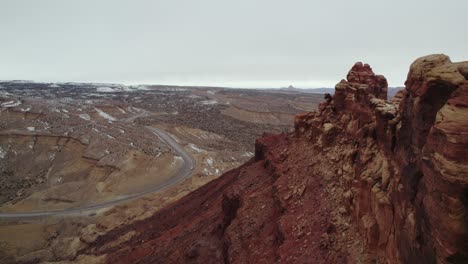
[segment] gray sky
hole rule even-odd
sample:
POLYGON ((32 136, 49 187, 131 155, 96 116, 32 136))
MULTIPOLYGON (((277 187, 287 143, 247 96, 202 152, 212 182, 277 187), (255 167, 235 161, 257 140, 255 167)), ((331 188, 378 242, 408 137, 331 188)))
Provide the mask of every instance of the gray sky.
POLYGON ((110 0, 0 0, 0 80, 19 79, 42 81, 91 81, 96 82, 213 85, 241 87, 279 87, 291 84, 297 87, 332 87, 344 77, 355 61, 363 61, 370 64, 375 72, 386 76, 391 86, 400 86, 404 82, 410 63, 418 57, 433 53, 446 53, 453 61, 468 60, 468 30, 466 23, 467 0, 395 0, 391 1, 375 0, 302 0, 176 0, 158 1, 130 0, 126 1, 110 0))

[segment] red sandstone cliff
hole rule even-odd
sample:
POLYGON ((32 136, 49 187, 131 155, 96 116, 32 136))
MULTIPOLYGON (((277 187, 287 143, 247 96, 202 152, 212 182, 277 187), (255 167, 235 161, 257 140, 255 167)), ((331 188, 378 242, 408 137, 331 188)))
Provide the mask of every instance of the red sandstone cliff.
POLYGON ((295 134, 267 135, 257 140, 255 159, 197 190, 149 218, 114 230, 98 239, 81 253, 86 254, 107 254, 108 263, 357 263, 367 263, 375 260, 382 263, 464 263, 468 262, 468 134, 468 62, 452 63, 445 55, 434 55, 418 59, 411 66, 406 83, 406 88, 390 101, 386 101, 387 83, 383 76, 375 75, 368 64, 356 63, 345 79, 336 85, 335 95, 321 104, 318 112, 299 115, 295 121, 295 134), (130 240, 121 245, 114 241, 130 232, 135 233, 130 240))

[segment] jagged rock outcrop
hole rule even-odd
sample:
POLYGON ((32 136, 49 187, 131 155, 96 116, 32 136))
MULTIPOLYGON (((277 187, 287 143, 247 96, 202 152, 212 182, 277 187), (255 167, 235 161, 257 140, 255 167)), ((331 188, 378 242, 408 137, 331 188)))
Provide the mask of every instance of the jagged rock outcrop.
MULTIPOLYGON (((345 189, 350 191, 347 196, 349 206, 369 249, 385 258, 389 263, 466 263, 468 259, 468 219, 466 210, 468 203, 468 84, 466 77, 468 62, 452 63, 446 55, 432 55, 416 60, 411 66, 406 83, 406 89, 398 94, 392 102, 385 101, 380 91, 386 89, 386 81, 358 63, 352 68, 347 80, 338 83, 333 100, 312 117, 308 116, 299 117, 295 127, 311 127, 300 134, 310 137, 311 142, 325 142, 328 133, 326 127, 335 127, 339 130, 333 134, 355 141, 351 155, 342 157, 344 167, 350 168, 345 173, 345 189), (369 82, 374 88, 370 89, 369 82)), ((336 142, 326 143, 325 148, 333 148, 336 142)))
POLYGON ((446 55, 433 55, 418 59, 411 66, 405 89, 390 100, 386 100, 387 82, 383 76, 375 75, 369 65, 360 63, 354 64, 346 79, 337 84, 334 96, 328 96, 316 112, 299 114, 295 120, 295 132, 288 135, 265 135, 257 140, 255 158, 239 168, 225 174, 147 219, 118 228, 92 242, 81 254, 106 255, 109 263, 376 263, 466 263, 468 259, 468 217, 466 209, 468 205, 468 62, 452 63, 446 55), (130 232, 133 237, 120 244, 114 242, 130 232))

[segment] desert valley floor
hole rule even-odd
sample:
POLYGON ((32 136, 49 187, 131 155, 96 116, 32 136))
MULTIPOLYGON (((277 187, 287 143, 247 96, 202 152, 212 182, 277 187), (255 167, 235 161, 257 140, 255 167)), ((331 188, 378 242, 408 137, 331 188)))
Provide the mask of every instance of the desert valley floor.
POLYGON ((109 84, 75 83, 41 83, 22 81, 0 82, 0 212, 6 214, 0 220, 0 262, 72 259, 84 244, 120 224, 148 217, 160 208, 252 158, 255 139, 264 132, 277 133, 291 131, 296 113, 314 110, 323 98, 323 94, 283 90, 245 90, 206 87, 151 86, 147 85, 129 86, 109 84), (188 155, 194 159, 188 178, 176 178, 185 165, 181 155, 161 137, 167 136, 188 155), (19 219, 12 216, 24 216, 19 219))

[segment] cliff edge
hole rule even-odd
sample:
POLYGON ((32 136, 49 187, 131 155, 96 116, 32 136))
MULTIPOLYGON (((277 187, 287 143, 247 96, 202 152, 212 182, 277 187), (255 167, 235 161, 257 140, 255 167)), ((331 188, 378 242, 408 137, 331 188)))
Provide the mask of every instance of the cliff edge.
POLYGON ((149 218, 120 227, 100 237, 83 250, 80 254, 105 255, 107 263, 468 263, 468 62, 454 63, 445 55, 431 55, 416 60, 410 67, 405 89, 387 101, 387 82, 384 76, 374 74, 369 64, 355 63, 345 79, 337 84, 334 96, 326 95, 317 112, 296 115, 294 134, 265 135, 257 140, 255 158, 195 191, 149 218))

